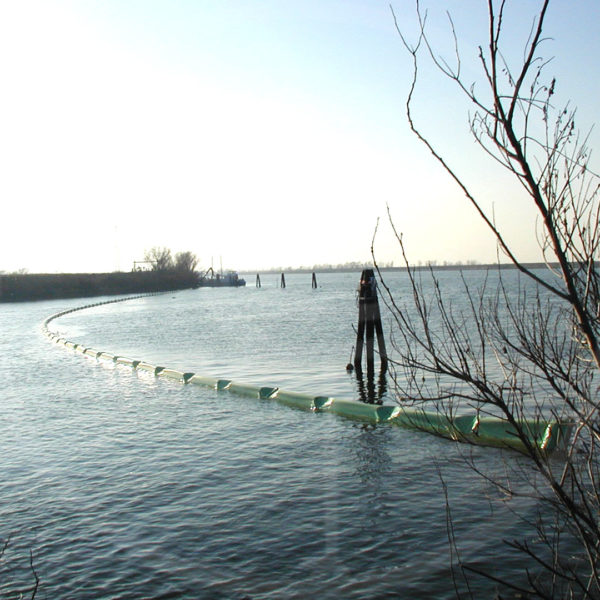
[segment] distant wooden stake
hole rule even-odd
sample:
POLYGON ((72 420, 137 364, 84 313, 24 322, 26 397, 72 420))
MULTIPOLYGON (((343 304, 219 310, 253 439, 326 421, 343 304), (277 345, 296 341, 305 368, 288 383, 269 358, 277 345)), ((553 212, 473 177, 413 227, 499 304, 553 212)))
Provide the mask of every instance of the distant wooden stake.
POLYGON ((285 276, 283 272, 281 275, 281 288, 286 288, 285 276))
POLYGON ((357 372, 362 372, 362 356, 366 332, 366 360, 368 373, 374 373, 374 338, 376 332, 382 372, 387 369, 387 356, 377 295, 376 281, 373 269, 364 269, 362 273, 359 288, 359 317, 354 365, 357 372))
POLYGON ((317 289, 317 283, 316 274, 314 271, 312 274, 312 289, 317 289))
POLYGON ((261 288, 261 283, 260 276, 258 273, 256 276, 256 286, 257 288, 261 288))

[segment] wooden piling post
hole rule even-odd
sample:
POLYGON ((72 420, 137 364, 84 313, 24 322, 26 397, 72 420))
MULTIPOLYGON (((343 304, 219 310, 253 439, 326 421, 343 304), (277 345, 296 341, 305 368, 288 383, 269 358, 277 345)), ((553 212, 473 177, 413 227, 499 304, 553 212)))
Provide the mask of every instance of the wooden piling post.
POLYGON ((314 271, 312 274, 312 289, 317 289, 317 283, 316 274, 314 271))
POLYGON ((285 276, 283 272, 281 275, 281 288, 286 288, 285 276))
POLYGON ((378 344, 381 368, 384 373, 387 368, 387 356, 377 295, 376 281, 373 269, 364 269, 362 273, 359 288, 359 317, 354 365, 357 372, 362 372, 362 355, 366 337, 366 360, 368 373, 374 373, 374 339, 376 333, 378 344))
POLYGON ((258 273, 256 276, 256 286, 257 288, 261 288, 261 283, 260 276, 258 273))

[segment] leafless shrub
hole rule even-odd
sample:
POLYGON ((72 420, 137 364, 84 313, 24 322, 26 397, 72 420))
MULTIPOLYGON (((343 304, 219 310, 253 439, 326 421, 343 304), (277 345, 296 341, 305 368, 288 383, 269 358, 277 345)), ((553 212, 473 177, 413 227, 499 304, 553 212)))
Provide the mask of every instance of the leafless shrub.
MULTIPOLYGON (((451 17, 448 24, 457 50, 451 61, 438 56, 426 29, 427 14, 416 4, 419 27, 416 43, 411 44, 396 21, 398 33, 413 62, 413 77, 405 106, 410 128, 459 187, 495 238, 500 252, 521 274, 517 288, 510 286, 500 269, 476 288, 463 275, 463 310, 448 301, 434 271, 424 273, 411 267, 401 233, 394 231, 408 272, 410 302, 400 302, 384 280, 385 295, 395 321, 394 360, 396 392, 405 401, 441 405, 447 414, 469 407, 479 413, 500 416, 515 429, 531 462, 526 470, 511 471, 507 480, 481 471, 481 475, 500 489, 514 491, 509 479, 523 476, 527 480, 518 493, 528 493, 539 499, 539 518, 529 524, 525 538, 508 544, 528 557, 528 566, 524 582, 502 581, 505 586, 527 597, 600 597, 600 478, 599 461, 600 427, 597 378, 600 365, 600 280, 597 266, 600 231, 599 178, 589 169, 588 137, 580 135, 575 125, 575 111, 568 106, 557 109, 553 104, 556 81, 545 81, 546 62, 540 52, 549 0, 542 1, 518 68, 510 67, 502 53, 506 1, 488 0, 489 26, 486 46, 477 48, 484 90, 463 79, 458 37, 451 17), (455 84, 458 91, 471 105, 470 130, 480 149, 521 184, 523 202, 534 207, 539 219, 538 241, 548 268, 546 273, 523 263, 493 216, 471 189, 467 179, 459 175, 415 123, 413 107, 421 60, 431 60, 439 72, 455 84), (541 418, 573 422, 575 431, 560 458, 547 456, 528 436, 523 420, 541 418), (425 288, 423 277, 431 277, 425 288)), ((449 517, 449 538, 462 573, 477 573, 479 569, 462 562, 449 517)))

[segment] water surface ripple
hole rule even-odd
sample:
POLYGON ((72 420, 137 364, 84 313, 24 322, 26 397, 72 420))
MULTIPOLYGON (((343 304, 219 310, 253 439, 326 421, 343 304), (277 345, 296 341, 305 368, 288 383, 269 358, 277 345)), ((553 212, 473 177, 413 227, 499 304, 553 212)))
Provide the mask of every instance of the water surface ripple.
MULTIPOLYGON (((51 301, 37 303, 0 305, 2 402, 1 420, 0 539, 11 538, 0 562, 0 597, 17 599, 34 585, 29 551, 40 583, 37 597, 80 599, 147 598, 266 599, 299 598, 453 598, 446 524, 446 507, 440 477, 446 482, 464 559, 508 575, 520 573, 519 557, 511 557, 501 540, 519 536, 522 525, 511 514, 515 508, 533 516, 536 507, 530 500, 491 498, 483 483, 464 464, 461 454, 473 455, 484 467, 503 469, 503 462, 523 459, 497 450, 465 447, 389 425, 371 426, 324 414, 302 412, 275 403, 222 394, 199 386, 186 386, 88 358, 47 343, 39 327, 46 316, 85 302, 51 301)), ((97 307, 61 318, 52 325, 65 337, 97 348, 189 371, 303 391, 354 396, 354 389, 344 369, 354 335, 356 274, 321 277, 321 290, 311 291, 309 277, 289 276, 287 289, 198 290, 97 307)), ((473 582, 476 597, 493 597, 494 584, 473 582)))

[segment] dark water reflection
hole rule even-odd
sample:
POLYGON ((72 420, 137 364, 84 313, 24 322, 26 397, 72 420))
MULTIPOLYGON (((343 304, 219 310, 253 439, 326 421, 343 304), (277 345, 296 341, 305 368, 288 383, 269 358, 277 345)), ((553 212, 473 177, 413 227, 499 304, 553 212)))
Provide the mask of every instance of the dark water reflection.
POLYGON ((363 371, 357 371, 355 375, 356 379, 357 397, 363 402, 370 404, 377 404, 381 405, 387 397, 388 388, 387 369, 380 368, 376 379, 374 371, 367 371, 366 375, 363 371))

